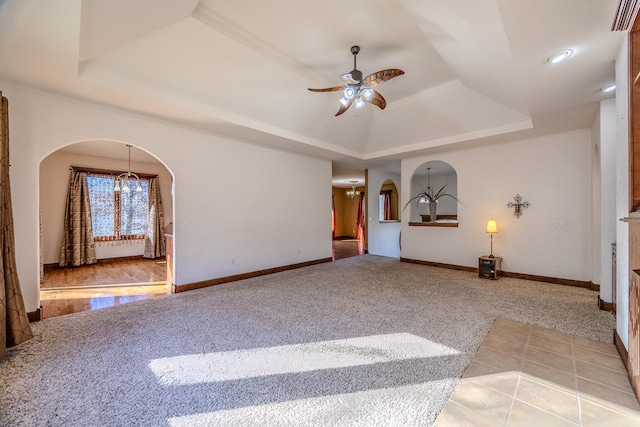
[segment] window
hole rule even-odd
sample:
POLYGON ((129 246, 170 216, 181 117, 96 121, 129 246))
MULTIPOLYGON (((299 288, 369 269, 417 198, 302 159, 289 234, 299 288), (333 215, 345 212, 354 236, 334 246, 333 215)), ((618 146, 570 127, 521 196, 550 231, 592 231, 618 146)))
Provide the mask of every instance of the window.
POLYGON ((136 186, 131 184, 132 191, 128 192, 122 191, 114 192, 115 177, 109 175, 89 174, 87 178, 91 206, 93 235, 95 240, 117 240, 140 239, 144 238, 146 231, 148 207, 148 180, 140 179, 141 186, 143 191, 139 192, 135 191, 136 186))

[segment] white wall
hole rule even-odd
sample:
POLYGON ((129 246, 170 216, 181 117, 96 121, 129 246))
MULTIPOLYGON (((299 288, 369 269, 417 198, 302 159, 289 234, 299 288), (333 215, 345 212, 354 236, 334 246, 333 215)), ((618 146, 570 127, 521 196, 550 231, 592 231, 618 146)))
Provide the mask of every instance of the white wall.
POLYGON ((38 221, 39 167, 41 160, 53 152, 74 142, 105 139, 129 143, 155 155, 174 175, 174 212, 175 284, 184 284, 279 266, 331 257, 331 162, 268 149, 166 122, 1 81, 2 92, 9 99, 11 148, 11 178, 16 240, 16 256, 25 304, 28 311, 37 310, 39 299, 39 242, 38 221))
MULTIPOLYGON (((368 229, 368 236, 367 249, 370 254, 396 258, 400 258, 400 247, 399 243, 401 224, 400 222, 380 222, 378 214, 379 212, 379 197, 377 197, 384 182, 388 179, 394 183, 399 192, 398 199, 402 201, 400 191, 400 175, 393 174, 377 169, 373 168, 368 170, 367 181, 369 199, 367 203, 368 229)), ((398 213, 401 214, 402 206, 399 206, 398 213)))
POLYGON ((591 161, 591 184, 592 188, 591 195, 591 230, 590 234, 591 238, 591 275, 593 283, 600 286, 602 277, 601 272, 602 249, 601 242, 601 190, 600 151, 602 126, 601 121, 601 112, 599 111, 591 129, 591 148, 592 152, 591 161))
POLYGON ((591 134, 590 129, 536 138, 409 159, 402 160, 402 182, 403 206, 410 197, 410 178, 417 167, 430 160, 446 161, 456 170, 458 179, 458 198, 465 204, 458 206, 459 227, 410 227, 408 210, 402 214, 402 257, 473 267, 477 267, 478 257, 489 253, 490 237, 485 233, 487 220, 492 217, 497 221, 498 233, 494 236, 493 253, 504 258, 502 266, 505 271, 585 281, 591 281, 591 134), (532 205, 523 211, 523 215, 518 219, 506 204, 519 194, 532 205), (564 221, 565 227, 557 227, 557 220, 564 221))
POLYGON ((600 243, 600 296, 602 300, 609 302, 613 301, 612 286, 612 269, 611 244, 616 242, 616 229, 617 223, 616 210, 616 99, 612 99, 601 102, 599 119, 600 119, 599 157, 600 161, 600 225, 599 229, 600 243))
MULTIPOLYGON (((629 150, 628 140, 629 136, 628 129, 629 124, 628 115, 629 102, 628 85, 629 80, 628 65, 628 33, 619 50, 615 65, 616 77, 616 167, 616 219, 627 217, 630 210, 629 201, 629 150)), ((616 221, 617 260, 617 291, 616 330, 623 344, 628 350, 628 319, 629 311, 628 307, 629 301, 628 295, 629 287, 629 237, 628 226, 626 222, 616 221)))
MULTIPOLYGON (((40 187, 39 196, 42 219, 42 228, 44 248, 43 255, 44 264, 58 263, 63 231, 63 225, 71 166, 124 171, 128 170, 128 161, 101 157, 90 156, 62 151, 56 151, 43 160, 40 167, 40 187)), ((131 161, 131 171, 139 173, 158 174, 164 211, 165 225, 172 222, 171 175, 167 169, 160 163, 147 163, 131 161)), ((140 255, 144 253, 144 241, 138 240, 129 240, 116 242, 96 242, 96 254, 98 259, 140 255)), ((120 143, 113 143, 114 151, 121 150, 126 154, 126 147, 120 143)))

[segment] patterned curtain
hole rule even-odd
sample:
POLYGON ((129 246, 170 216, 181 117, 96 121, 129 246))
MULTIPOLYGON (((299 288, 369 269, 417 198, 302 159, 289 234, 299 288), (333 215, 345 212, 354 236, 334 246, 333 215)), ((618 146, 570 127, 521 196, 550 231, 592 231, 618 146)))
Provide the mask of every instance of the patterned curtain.
POLYGON ((63 241, 60 252, 59 263, 60 267, 71 266, 78 266, 86 264, 93 264, 97 262, 92 226, 90 199, 87 181, 87 173, 73 170, 71 172, 64 223, 63 241))
POLYGON ((365 213, 365 196, 364 192, 361 192, 359 197, 358 206, 357 220, 356 225, 356 233, 355 240, 364 240, 365 213))
POLYGON ((41 211, 39 211, 39 235, 40 257, 40 282, 44 281, 44 255, 43 257, 44 249, 44 243, 42 227, 42 220, 41 211))
POLYGON ((163 209, 160 191, 159 178, 157 177, 149 180, 149 208, 147 220, 147 228, 146 232, 144 258, 155 258, 163 256, 166 254, 164 234, 164 228, 163 209))
POLYGON ((0 257, 0 308, 0 360, 4 358, 6 353, 6 348, 17 345, 34 337, 29 322, 21 291, 15 258, 15 244, 11 198, 9 164, 9 141, 8 100, 0 93, 0 148, 1 152, 0 163, 0 242, 2 253, 0 257))

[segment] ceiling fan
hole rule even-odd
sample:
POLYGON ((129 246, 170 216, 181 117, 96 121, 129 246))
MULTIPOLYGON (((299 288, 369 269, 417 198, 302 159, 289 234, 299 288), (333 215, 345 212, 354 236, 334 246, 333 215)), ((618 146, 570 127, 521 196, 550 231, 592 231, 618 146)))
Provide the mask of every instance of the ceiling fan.
POLYGON ((356 57, 360 50, 360 46, 352 46, 351 49, 354 59, 354 69, 350 72, 339 76, 346 85, 318 89, 312 88, 308 88, 309 91, 318 92, 326 92, 343 91, 343 96, 340 100, 340 108, 335 116, 339 116, 349 109, 354 103, 356 108, 362 108, 366 101, 383 109, 386 107, 386 102, 383 96, 378 92, 372 88, 381 84, 393 78, 404 74, 404 71, 397 69, 386 69, 370 74, 363 79, 362 72, 356 68, 356 57))

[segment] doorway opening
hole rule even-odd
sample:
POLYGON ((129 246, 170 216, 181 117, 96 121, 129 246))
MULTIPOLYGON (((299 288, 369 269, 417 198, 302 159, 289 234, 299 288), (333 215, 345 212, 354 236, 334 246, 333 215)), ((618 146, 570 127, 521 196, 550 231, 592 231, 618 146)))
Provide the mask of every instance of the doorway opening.
POLYGON ((345 188, 333 186, 332 191, 332 231, 333 235, 332 254, 332 259, 335 260, 365 254, 365 237, 366 215, 365 210, 366 204, 364 183, 356 182, 355 180, 345 184, 345 188))
MULTIPOLYGON (((48 155, 40 162, 40 192, 39 196, 41 241, 40 302, 44 318, 118 305, 171 293, 166 256, 156 252, 148 258, 144 257, 146 236, 145 232, 148 204, 143 206, 140 200, 150 200, 150 181, 157 177, 153 186, 157 185, 162 215, 155 217, 155 221, 165 227, 171 225, 173 214, 173 175, 154 155, 132 146, 127 154, 127 144, 117 141, 96 140, 73 143, 48 155), (91 186, 92 238, 88 240, 95 248, 95 258, 86 265, 71 266, 79 263, 60 263, 65 221, 71 169, 87 172, 93 177, 91 186), (117 190, 118 172, 135 172, 139 180, 129 192, 117 190), (135 186, 145 179, 149 182, 143 182, 145 191, 136 193, 135 186)), ((164 243, 165 235, 155 232, 164 243)))

